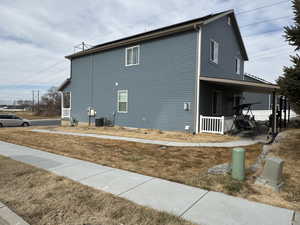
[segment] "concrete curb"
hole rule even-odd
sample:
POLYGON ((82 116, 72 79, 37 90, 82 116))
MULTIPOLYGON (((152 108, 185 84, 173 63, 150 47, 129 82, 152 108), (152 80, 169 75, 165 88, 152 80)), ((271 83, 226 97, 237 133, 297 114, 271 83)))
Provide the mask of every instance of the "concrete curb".
POLYGON ((178 142, 162 141, 145 139, 137 138, 124 137, 118 136, 103 135, 91 134, 79 133, 71 132, 55 131, 39 129, 33 129, 32 132, 55 134, 57 134, 68 135, 86 137, 91 137, 103 139, 116 140, 124 141, 141 143, 148 144, 162 145, 172 147, 236 147, 247 146, 260 143, 265 144, 265 141, 261 140, 250 140, 246 139, 242 140, 227 142, 220 142, 216 143, 212 142, 195 143, 187 142, 178 142))
POLYGON ((0 201, 0 225, 30 225, 26 222, 20 217, 12 211, 6 206, 2 203, 0 201))

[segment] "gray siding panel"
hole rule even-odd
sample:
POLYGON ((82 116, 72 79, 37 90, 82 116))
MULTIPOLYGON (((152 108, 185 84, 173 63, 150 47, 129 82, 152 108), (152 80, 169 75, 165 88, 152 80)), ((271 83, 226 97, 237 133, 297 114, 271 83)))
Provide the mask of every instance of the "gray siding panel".
POLYGON ((218 78, 225 78, 229 79, 242 80, 243 78, 242 74, 244 74, 244 63, 239 44, 238 45, 237 37, 232 26, 227 24, 227 17, 223 17, 215 21, 203 26, 202 31, 202 43, 201 48, 202 52, 201 61, 201 76, 204 76, 218 78), (212 39, 219 43, 219 60, 218 65, 210 61, 210 40, 212 39), (239 75, 235 73, 235 58, 238 56, 241 60, 241 74, 239 75))
POLYGON ((82 121, 87 121, 88 119, 86 110, 88 106, 94 106, 97 111, 97 117, 110 116, 117 110, 117 90, 128 90, 128 113, 117 113, 116 120, 116 124, 122 126, 152 128, 167 130, 183 130, 185 125, 193 126, 193 111, 184 111, 184 102, 191 102, 193 107, 194 101, 194 91, 196 71, 197 32, 186 32, 184 33, 175 35, 155 40, 140 43, 140 65, 135 66, 125 67, 125 48, 118 48, 93 55, 79 58, 72 60, 72 80, 71 84, 72 98, 72 116, 82 121))

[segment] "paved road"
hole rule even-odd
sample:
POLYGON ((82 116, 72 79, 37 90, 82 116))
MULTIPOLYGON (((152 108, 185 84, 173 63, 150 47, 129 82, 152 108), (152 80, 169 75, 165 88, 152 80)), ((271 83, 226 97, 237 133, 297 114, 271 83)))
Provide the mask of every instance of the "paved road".
POLYGON ((209 191, 157 178, 130 172, 84 161, 54 154, 22 146, 4 142, 0 142, 0 154, 11 158, 49 171, 103 191, 128 199, 138 204, 150 207, 159 210, 165 211, 184 218, 198 224, 209 225, 291 225, 294 212, 291 210, 275 207, 238 198, 216 192, 209 191))
POLYGON ((59 119, 41 119, 37 120, 30 120, 33 127, 34 126, 50 126, 54 125, 56 126, 61 124, 61 120, 59 119))
POLYGON ((244 139, 235 141, 223 142, 216 143, 216 142, 199 143, 179 142, 162 141, 154 140, 150 140, 138 138, 135 138, 116 136, 105 135, 89 134, 73 132, 55 131, 54 131, 43 129, 34 129, 30 131, 44 133, 56 134, 69 135, 78 136, 91 137, 103 139, 118 140, 133 142, 149 144, 153 144, 169 146, 184 147, 234 147, 247 146, 252 145, 258 143, 265 143, 265 141, 264 140, 260 140, 244 139))

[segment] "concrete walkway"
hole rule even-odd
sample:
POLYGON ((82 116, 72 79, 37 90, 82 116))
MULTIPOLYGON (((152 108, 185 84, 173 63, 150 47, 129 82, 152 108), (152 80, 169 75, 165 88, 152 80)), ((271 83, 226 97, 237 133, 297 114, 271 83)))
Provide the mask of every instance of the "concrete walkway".
POLYGON ((104 135, 90 134, 72 132, 56 131, 46 130, 42 129, 34 129, 30 131, 42 133, 69 135, 75 136, 90 137, 91 137, 103 139, 118 140, 125 141, 142 143, 147 144, 152 144, 168 146, 183 147, 232 147, 245 146, 252 145, 258 143, 265 143, 265 141, 264 140, 260 140, 244 139, 235 141, 225 142, 217 142, 219 143, 209 142, 198 143, 178 142, 162 141, 154 140, 150 140, 138 138, 134 138, 117 136, 104 135))
POLYGON ((253 202, 247 200, 226 195, 221 193, 209 191, 165 180, 100 165, 80 160, 62 156, 22 146, 4 142, 0 142, 0 154, 25 163, 50 171, 78 182, 95 188, 130 200, 138 204, 165 211, 182 217, 197 224, 208 225, 291 225, 294 212, 290 210, 253 202))
POLYGON ((0 202, 0 225, 30 225, 22 219, 22 218, 17 215, 6 206, 4 204, 0 202))

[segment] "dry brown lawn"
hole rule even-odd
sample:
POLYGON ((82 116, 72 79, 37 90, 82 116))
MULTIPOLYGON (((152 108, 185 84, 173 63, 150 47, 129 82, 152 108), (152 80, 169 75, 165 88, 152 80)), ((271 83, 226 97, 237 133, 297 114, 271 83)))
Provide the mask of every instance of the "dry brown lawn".
POLYGON ((132 128, 118 127, 120 126, 110 127, 96 127, 85 125, 80 125, 77 127, 72 127, 66 126, 58 127, 52 128, 54 127, 46 128, 52 130, 73 132, 95 134, 103 134, 117 136, 129 137, 146 139, 167 141, 184 142, 224 142, 236 140, 239 140, 240 138, 236 136, 223 135, 215 134, 207 134, 203 133, 194 135, 190 133, 185 132, 169 131, 164 131, 153 129, 132 128))
POLYGON ((0 156, 0 201, 4 203, 31 225, 94 225, 134 225, 138 224, 143 225, 190 225, 192 224, 178 217, 166 213, 153 210, 145 207, 139 206, 129 201, 95 189, 88 187, 67 179, 16 161, 6 158, 0 156))
POLYGON ((56 116, 50 116, 52 117, 46 116, 37 115, 30 111, 18 112, 9 112, 1 111, 0 114, 11 114, 16 115, 22 118, 29 119, 27 120, 42 119, 51 119, 60 118, 56 116))
MULTIPOLYGON (((129 142, 100 139, 89 137, 78 137, 66 135, 38 133, 30 132, 30 128, 14 128, 12 129, 0 129, 0 140, 23 145, 71 157, 86 160, 108 166, 122 169, 169 180, 185 184, 210 190, 217 191, 244 198, 281 207, 300 210, 300 204, 299 193, 300 181, 299 177, 300 171, 299 155, 300 135, 300 130, 292 131, 284 145, 286 146, 279 154, 286 162, 284 172, 286 184, 282 192, 278 193, 262 186, 254 185, 254 180, 251 173, 247 173, 247 178, 245 182, 240 182, 232 180, 229 175, 211 175, 207 173, 208 168, 218 164, 229 162, 231 158, 231 148, 221 148, 171 147, 129 142)), ((261 150, 261 145, 258 144, 246 147, 246 163, 247 167, 254 163, 261 150)))

